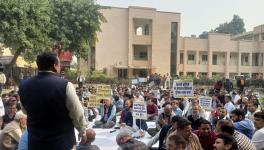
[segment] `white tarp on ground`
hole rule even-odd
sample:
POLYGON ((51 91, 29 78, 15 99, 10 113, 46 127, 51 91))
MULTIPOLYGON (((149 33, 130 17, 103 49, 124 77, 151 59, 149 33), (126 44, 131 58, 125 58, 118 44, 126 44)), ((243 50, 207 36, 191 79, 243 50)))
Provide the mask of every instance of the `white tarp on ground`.
MULTIPOLYGON (((116 136, 119 132, 119 129, 113 129, 115 128, 107 129, 95 128, 96 136, 95 141, 91 144, 96 145, 102 150, 117 150, 118 148, 118 146, 116 142, 116 136), (112 132, 113 131, 115 132, 112 132)), ((146 144, 150 141, 152 137, 146 132, 145 131, 145 136, 141 138, 135 140, 138 140, 143 142, 146 144)), ((150 128, 154 128, 156 127, 155 122, 147 122, 148 127, 150 128)), ((207 120, 209 119, 210 113, 209 111, 206 111, 205 115, 207 120)), ((94 124, 94 122, 89 122, 89 127, 87 128, 92 128, 92 127, 94 124)), ((78 132, 79 131, 75 130, 76 138, 78 140, 78 132)), ((158 142, 153 146, 154 147, 158 147, 158 142)), ((97 119, 99 120, 100 117, 98 115, 97 119)), ((119 120, 119 116, 118 115, 117 120, 119 120)), ((77 141, 78 144, 80 141, 77 141)))

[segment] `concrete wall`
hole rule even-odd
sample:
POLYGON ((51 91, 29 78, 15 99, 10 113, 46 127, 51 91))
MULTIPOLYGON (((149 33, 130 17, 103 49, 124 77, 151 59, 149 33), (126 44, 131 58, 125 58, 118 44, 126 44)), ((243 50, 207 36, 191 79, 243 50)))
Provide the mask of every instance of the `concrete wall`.
POLYGON ((109 8, 111 9, 107 9, 101 10, 107 21, 107 22, 102 24, 101 27, 102 31, 97 34, 98 38, 98 42, 96 44, 95 56, 96 58, 96 69, 99 70, 106 68, 110 76, 115 76, 116 74, 116 70, 114 70, 114 66, 127 66, 128 62, 128 13, 127 9, 119 8, 109 8))

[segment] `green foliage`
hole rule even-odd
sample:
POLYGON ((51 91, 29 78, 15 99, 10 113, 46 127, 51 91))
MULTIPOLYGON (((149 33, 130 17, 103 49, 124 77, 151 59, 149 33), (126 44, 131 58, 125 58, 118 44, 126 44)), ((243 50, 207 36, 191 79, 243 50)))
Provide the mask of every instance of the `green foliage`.
POLYGON ((216 28, 213 30, 212 28, 209 32, 205 31, 201 34, 198 36, 203 39, 207 39, 208 37, 208 33, 213 32, 220 33, 224 33, 234 35, 239 34, 245 32, 246 32, 245 27, 245 25, 243 19, 238 16, 239 15, 234 15, 232 20, 230 22, 226 22, 222 24, 221 24, 216 28))
POLYGON ((47 35, 51 28, 50 20, 51 10, 49 6, 49 0, 1 0, 0 3, 0 42, 5 44, 6 46, 10 47, 13 53, 18 52, 15 54, 19 55, 24 52, 26 59, 32 60, 34 58, 32 55, 33 53, 41 51, 49 47, 49 39, 47 35))
POLYGON ((191 76, 183 75, 185 76, 180 76, 180 80, 192 80, 194 78, 191 76))
POLYGON ((230 21, 232 22, 227 22, 223 24, 220 24, 219 27, 218 26, 215 30, 215 32, 220 33, 226 33, 234 35, 245 32, 246 31, 244 26, 245 26, 243 19, 238 16, 239 15, 234 15, 232 20, 230 21))
POLYGON ((90 48, 94 47, 97 39, 96 32, 101 31, 100 27, 101 23, 106 21, 104 17, 99 10, 103 8, 96 4, 95 4, 93 0, 52 0, 53 15, 51 17, 51 22, 53 27, 49 35, 53 40, 55 45, 63 45, 63 49, 68 49, 72 51, 76 54, 78 58, 82 58, 87 60, 90 48))
POLYGON ((68 69, 68 68, 64 70, 64 75, 66 79, 74 81, 77 79, 77 70, 68 69))
POLYGON ((217 81, 221 80, 221 76, 219 75, 213 75, 212 78, 213 81, 217 81))
POLYGON ((104 8, 96 4, 95 4, 93 0, 0 0, 0 42, 5 44, 5 46, 10 47, 14 55, 13 59, 8 67, 11 68, 19 55, 23 55, 28 60, 34 60, 38 54, 44 51, 51 50, 53 46, 57 46, 59 45, 64 49, 69 49, 80 58, 87 59, 89 54, 90 48, 94 46, 97 39, 96 32, 100 31, 100 27, 101 23, 106 21, 102 14, 99 10, 104 8))
POLYGON ((208 39, 208 32, 207 31, 203 31, 203 33, 199 35, 199 38, 204 39, 208 39))
POLYGON ((107 75, 102 71, 98 71, 96 70, 92 72, 91 77, 92 78, 96 79, 97 78, 107 78, 107 75))

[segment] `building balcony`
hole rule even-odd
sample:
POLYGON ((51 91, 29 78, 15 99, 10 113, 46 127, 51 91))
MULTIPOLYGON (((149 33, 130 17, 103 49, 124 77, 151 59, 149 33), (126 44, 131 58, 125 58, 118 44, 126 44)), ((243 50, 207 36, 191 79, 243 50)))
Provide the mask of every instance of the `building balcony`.
POLYGON ((151 64, 151 62, 147 60, 133 60, 132 63, 133 66, 150 66, 151 64))
POLYGON ((152 43, 152 36, 150 35, 135 35, 134 33, 133 38, 133 44, 144 45, 151 45, 152 43))

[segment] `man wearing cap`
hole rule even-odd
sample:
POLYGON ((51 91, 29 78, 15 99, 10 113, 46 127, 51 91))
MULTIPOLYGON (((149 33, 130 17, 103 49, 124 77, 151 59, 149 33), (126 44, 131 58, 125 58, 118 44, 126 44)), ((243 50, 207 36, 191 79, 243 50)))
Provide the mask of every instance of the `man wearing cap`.
POLYGON ((148 148, 143 142, 139 141, 136 140, 129 135, 129 133, 125 132, 120 132, 116 137, 116 141, 119 146, 118 150, 148 150, 148 148))
POLYGON ((76 142, 74 128, 75 128, 79 131, 79 135, 84 139, 86 138, 85 133, 84 135, 87 125, 84 115, 84 112, 75 90, 73 84, 64 79, 59 76, 60 70, 60 64, 59 59, 56 53, 49 52, 45 52, 37 56, 38 75, 32 78, 26 80, 21 83, 19 89, 19 93, 21 100, 22 110, 27 113, 28 117, 28 150, 67 150, 72 149, 76 142))

